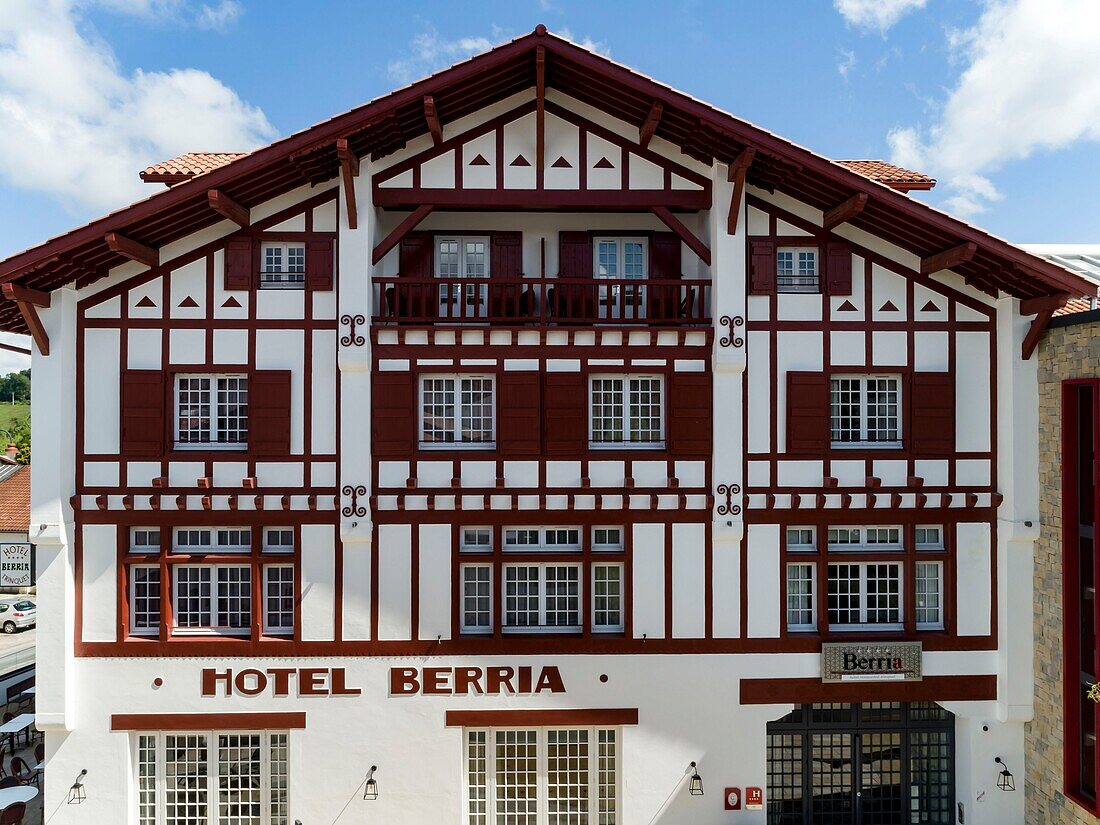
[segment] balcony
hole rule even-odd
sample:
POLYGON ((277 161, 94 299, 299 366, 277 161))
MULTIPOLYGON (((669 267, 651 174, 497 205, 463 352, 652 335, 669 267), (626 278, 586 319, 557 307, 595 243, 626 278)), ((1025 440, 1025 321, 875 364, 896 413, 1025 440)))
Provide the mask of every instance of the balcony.
POLYGON ((516 326, 547 326, 552 325, 701 327, 710 325, 710 282, 702 280, 665 279, 520 278, 498 279, 477 278, 457 279, 391 277, 373 279, 373 304, 372 325, 413 325, 470 324, 516 326))

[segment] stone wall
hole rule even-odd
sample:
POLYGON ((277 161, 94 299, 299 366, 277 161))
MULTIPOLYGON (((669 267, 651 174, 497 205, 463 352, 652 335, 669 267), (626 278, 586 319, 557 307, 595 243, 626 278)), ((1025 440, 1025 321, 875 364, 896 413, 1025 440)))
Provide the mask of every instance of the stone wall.
POLYGON ((1067 378, 1100 377, 1100 321, 1048 330, 1038 350, 1039 364, 1038 373, 1040 413, 1040 505, 1041 533, 1036 552, 1034 579, 1035 686, 1035 717, 1025 728, 1026 768, 1026 823, 1038 825, 1053 823, 1097 823, 1097 819, 1063 794, 1062 652, 1061 439, 1061 382, 1067 378))

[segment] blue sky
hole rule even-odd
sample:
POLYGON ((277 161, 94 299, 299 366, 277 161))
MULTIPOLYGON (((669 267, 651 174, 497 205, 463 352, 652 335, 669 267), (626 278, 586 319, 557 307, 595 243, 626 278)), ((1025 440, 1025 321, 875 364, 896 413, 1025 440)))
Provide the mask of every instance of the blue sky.
POLYGON ((1100 29, 1100 3, 1090 0, 816 0, 693 2, 533 0, 483 3, 260 0, 0 0, 0 256, 6 256, 151 192, 136 176, 147 163, 189 150, 235 150, 255 147, 335 114, 486 47, 532 29, 539 22, 613 58, 830 157, 895 159, 936 176, 942 184, 923 198, 1015 242, 1100 243, 1100 211, 1094 202, 1100 170, 1100 76, 1093 33, 1100 29))

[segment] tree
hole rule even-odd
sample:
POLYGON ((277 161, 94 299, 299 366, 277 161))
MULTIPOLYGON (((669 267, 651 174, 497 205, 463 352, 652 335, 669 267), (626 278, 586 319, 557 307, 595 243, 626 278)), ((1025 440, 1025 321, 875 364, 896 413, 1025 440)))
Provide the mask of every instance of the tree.
POLYGON ((18 447, 18 452, 15 458, 21 464, 27 465, 31 463, 31 430, 29 421, 23 420, 19 420, 14 423, 11 429, 12 442, 18 447))
POLYGON ((0 378, 0 402, 8 402, 25 403, 30 401, 31 389, 30 369, 18 372, 10 373, 6 376, 0 378))

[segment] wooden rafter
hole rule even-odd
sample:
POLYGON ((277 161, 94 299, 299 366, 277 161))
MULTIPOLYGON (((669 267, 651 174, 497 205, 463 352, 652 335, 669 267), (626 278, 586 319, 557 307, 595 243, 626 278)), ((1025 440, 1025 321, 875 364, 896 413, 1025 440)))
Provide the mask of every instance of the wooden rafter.
POLYGON ((698 256, 708 267, 711 263, 711 253, 709 248, 698 238, 677 218, 673 215, 667 207, 661 206, 652 206, 651 211, 670 229, 682 239, 698 256))
POLYGON ((153 268, 159 266, 159 251, 149 246, 142 244, 116 232, 107 232, 103 238, 111 251, 153 268))
POLYGON ((922 259, 920 269, 921 275, 929 275, 946 269, 950 269, 963 263, 970 261, 977 252, 977 244, 969 241, 922 259))
POLYGON ((4 296, 9 300, 26 302, 37 307, 48 308, 51 306, 51 297, 50 293, 12 283, 5 283, 2 288, 4 296))
POLYGON ((207 193, 210 206, 215 212, 245 228, 250 225, 250 210, 229 197, 225 192, 217 189, 209 189, 207 193))
POLYGON ((653 137, 663 115, 664 107, 661 101, 655 100, 645 120, 640 128, 639 137, 639 144, 642 148, 646 148, 653 137))
POLYGON ((434 205, 424 204, 415 210, 380 242, 374 249, 372 253, 372 263, 376 264, 410 232, 426 218, 434 210, 434 205))
POLYGON ((21 354, 30 355, 31 351, 29 348, 21 347, 14 345, 0 342, 0 349, 15 352, 21 354))
POLYGON ((539 45, 536 49, 536 159, 536 169, 538 173, 542 173, 545 167, 545 128, 546 52, 545 47, 539 45))
POLYGON ((38 314, 37 307, 50 307, 50 295, 37 290, 25 288, 11 283, 7 283, 2 286, 3 297, 15 303, 35 343, 43 356, 48 356, 50 352, 49 338, 38 314))
POLYGON ((751 147, 745 147, 729 166, 728 180, 734 184, 730 204, 727 221, 727 233, 731 235, 736 234, 740 205, 743 194, 747 172, 752 163, 755 153, 755 149, 751 147))
POLYGON ((357 211, 354 180, 359 174, 359 160, 355 153, 350 149, 347 139, 337 139, 336 148, 341 170, 349 229, 357 230, 357 211))
POLYGON ((852 219, 861 213, 869 200, 868 193, 858 193, 825 212, 823 223, 823 228, 828 231, 852 219))
POLYGON ((443 136, 442 125, 435 105, 433 96, 427 94, 423 99, 423 105, 425 118, 435 146, 439 146, 443 141, 443 136))

